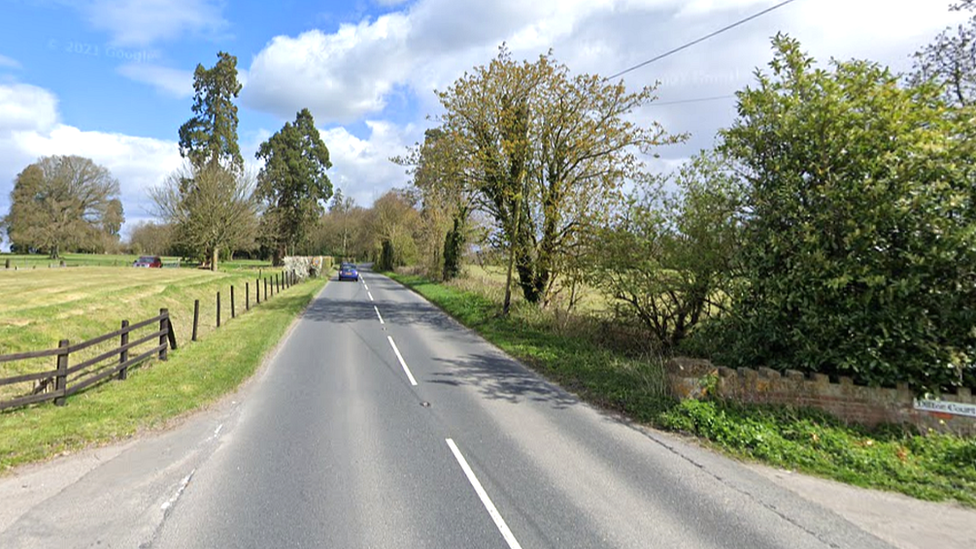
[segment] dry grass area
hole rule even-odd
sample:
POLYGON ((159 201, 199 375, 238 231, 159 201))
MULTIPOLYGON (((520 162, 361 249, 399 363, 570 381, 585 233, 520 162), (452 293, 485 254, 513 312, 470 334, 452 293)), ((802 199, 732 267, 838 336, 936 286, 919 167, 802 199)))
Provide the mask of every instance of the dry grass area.
MULTIPOLYGON (((476 291, 489 297, 494 300, 499 302, 503 300, 506 277, 506 268, 501 266, 471 264, 463 267, 462 276, 450 283, 450 285, 464 291, 476 291)), ((589 285, 583 285, 578 291, 580 296, 573 312, 581 314, 606 312, 609 308, 609 304, 604 295, 597 289, 589 285)), ((556 294, 554 301, 555 309, 565 310, 569 297, 569 289, 564 289, 556 294)), ((518 303, 524 300, 517 283, 517 275, 513 274, 516 280, 513 280, 512 299, 513 303, 518 303)))

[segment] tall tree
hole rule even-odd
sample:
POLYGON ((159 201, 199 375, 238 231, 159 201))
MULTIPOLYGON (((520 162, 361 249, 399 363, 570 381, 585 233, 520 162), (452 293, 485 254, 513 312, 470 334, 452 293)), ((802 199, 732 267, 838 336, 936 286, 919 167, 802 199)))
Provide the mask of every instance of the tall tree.
POLYGON ((217 270, 221 250, 227 253, 239 248, 247 248, 253 243, 257 230, 257 204, 253 196, 253 182, 245 175, 236 173, 217 165, 209 165, 198 169, 190 165, 170 175, 163 185, 152 189, 151 194, 157 208, 157 215, 174 227, 174 239, 182 248, 209 264, 212 270, 217 270), (187 189, 187 182, 192 182, 192 188, 187 189))
POLYGON ((450 135, 441 128, 433 128, 425 131, 424 141, 411 148, 406 156, 392 158, 394 162, 409 167, 408 174, 412 175, 413 186, 419 192, 421 203, 420 247, 427 276, 440 277, 446 280, 456 277, 460 271, 460 260, 469 232, 468 226, 474 201, 473 190, 464 184, 464 166, 450 135))
POLYGON ((266 204, 262 220, 262 234, 274 252, 274 265, 279 265, 288 249, 302 242, 311 228, 324 211, 324 205, 332 195, 332 185, 326 173, 331 166, 328 150, 314 124, 314 120, 308 109, 302 109, 296 116, 294 123, 288 123, 259 147, 255 157, 265 160, 265 164, 258 176, 257 197, 266 204))
POLYGON ((971 365, 976 352, 976 283, 976 205, 972 182, 976 167, 972 125, 966 112, 946 108, 935 85, 905 88, 886 68, 866 61, 834 62, 829 69, 819 69, 794 39, 781 35, 774 39, 775 54, 768 73, 758 71, 756 84, 738 93, 738 119, 722 134, 724 151, 731 156, 747 182, 743 200, 746 219, 741 259, 744 283, 737 295, 721 359, 731 366, 761 364, 778 368, 801 368, 836 375, 850 375, 870 384, 907 383, 926 390, 961 384, 964 377, 976 375, 971 365))
POLYGON ((544 55, 534 62, 516 62, 503 45, 497 58, 486 67, 477 67, 438 95, 446 113, 440 119, 464 160, 466 184, 477 191, 480 206, 494 218, 508 243, 524 297, 530 302, 546 304, 559 277, 562 257, 583 232, 592 232, 607 217, 620 185, 639 168, 638 151, 648 152, 653 146, 674 142, 681 137, 669 136, 655 122, 643 127, 629 120, 632 112, 655 98, 653 87, 630 93, 622 83, 610 83, 596 75, 572 75, 567 67, 544 55))
POLYGON ((242 88, 237 78, 236 57, 219 51, 217 63, 210 70, 198 63, 194 73, 194 99, 192 109, 194 116, 179 128, 179 144, 181 156, 188 159, 196 170, 208 165, 220 165, 239 173, 243 171, 243 161, 238 144, 238 110, 234 102, 242 88))
POLYGON ((91 249, 103 246, 107 239, 117 239, 124 217, 121 202, 118 198, 119 184, 107 169, 86 158, 75 156, 48 156, 27 167, 17 176, 11 196, 11 209, 4 222, 10 241, 19 249, 31 249, 45 252, 56 259, 62 251, 83 248, 91 249))

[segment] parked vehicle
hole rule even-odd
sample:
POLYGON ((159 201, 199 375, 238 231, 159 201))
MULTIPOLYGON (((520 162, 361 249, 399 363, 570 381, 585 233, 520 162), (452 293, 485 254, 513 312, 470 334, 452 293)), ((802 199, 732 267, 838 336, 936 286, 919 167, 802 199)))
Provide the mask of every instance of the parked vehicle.
POLYGON ((154 268, 162 268, 163 264, 161 258, 158 256, 141 256, 133 263, 133 267, 154 268))
POLYGON ((339 281, 346 280, 359 281, 359 275, 358 270, 356 265, 349 263, 342 263, 339 270, 338 279, 339 281))

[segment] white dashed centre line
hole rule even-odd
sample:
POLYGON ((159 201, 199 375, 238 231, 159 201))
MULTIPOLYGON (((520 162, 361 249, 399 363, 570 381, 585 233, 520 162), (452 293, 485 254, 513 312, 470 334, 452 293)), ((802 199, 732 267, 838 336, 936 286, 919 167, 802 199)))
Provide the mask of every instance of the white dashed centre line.
POLYGON ((367 291, 367 294, 370 300, 370 301, 374 301, 374 299, 371 293, 372 292, 367 291))
POLYGON ((381 325, 384 324, 384 321, 377 307, 375 306, 374 305, 374 309, 381 325))
POLYGON ((412 386, 417 386, 418 384, 404 360, 401 354, 392 337, 388 335, 388 340, 395 354, 407 377, 410 382, 412 386))
POLYGON ((446 441, 468 480, 476 492, 503 537, 511 549, 521 549, 521 546, 511 531, 479 481, 452 439, 448 438, 446 441))

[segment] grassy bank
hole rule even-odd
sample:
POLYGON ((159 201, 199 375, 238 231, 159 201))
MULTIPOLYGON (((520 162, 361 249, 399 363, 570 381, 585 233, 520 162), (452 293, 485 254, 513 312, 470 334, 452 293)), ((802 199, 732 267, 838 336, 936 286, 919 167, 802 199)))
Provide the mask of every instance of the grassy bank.
POLYGON ((294 319, 326 282, 324 278, 293 287, 248 313, 221 327, 220 331, 171 353, 167 362, 154 362, 131 371, 127 381, 110 383, 69 398, 67 406, 61 408, 48 404, 0 413, 0 474, 17 465, 43 459, 94 444, 100 444, 128 437, 141 430, 157 427, 174 417, 210 403, 237 387, 254 372, 263 358, 276 344, 294 319))
POLYGON ((655 358, 641 360, 625 357, 603 348, 592 338, 562 333, 553 317, 519 301, 508 318, 498 316, 500 309, 496 288, 481 291, 467 281, 444 285, 431 282, 421 277, 392 274, 393 278, 410 287, 497 346, 590 403, 625 414, 639 422, 696 436, 706 444, 736 457, 809 473, 864 487, 885 489, 928 500, 953 500, 976 508, 976 440, 942 435, 923 436, 898 429, 867 430, 844 424, 825 414, 812 411, 740 406, 727 403, 686 401, 679 403, 669 396, 661 361, 655 358))

